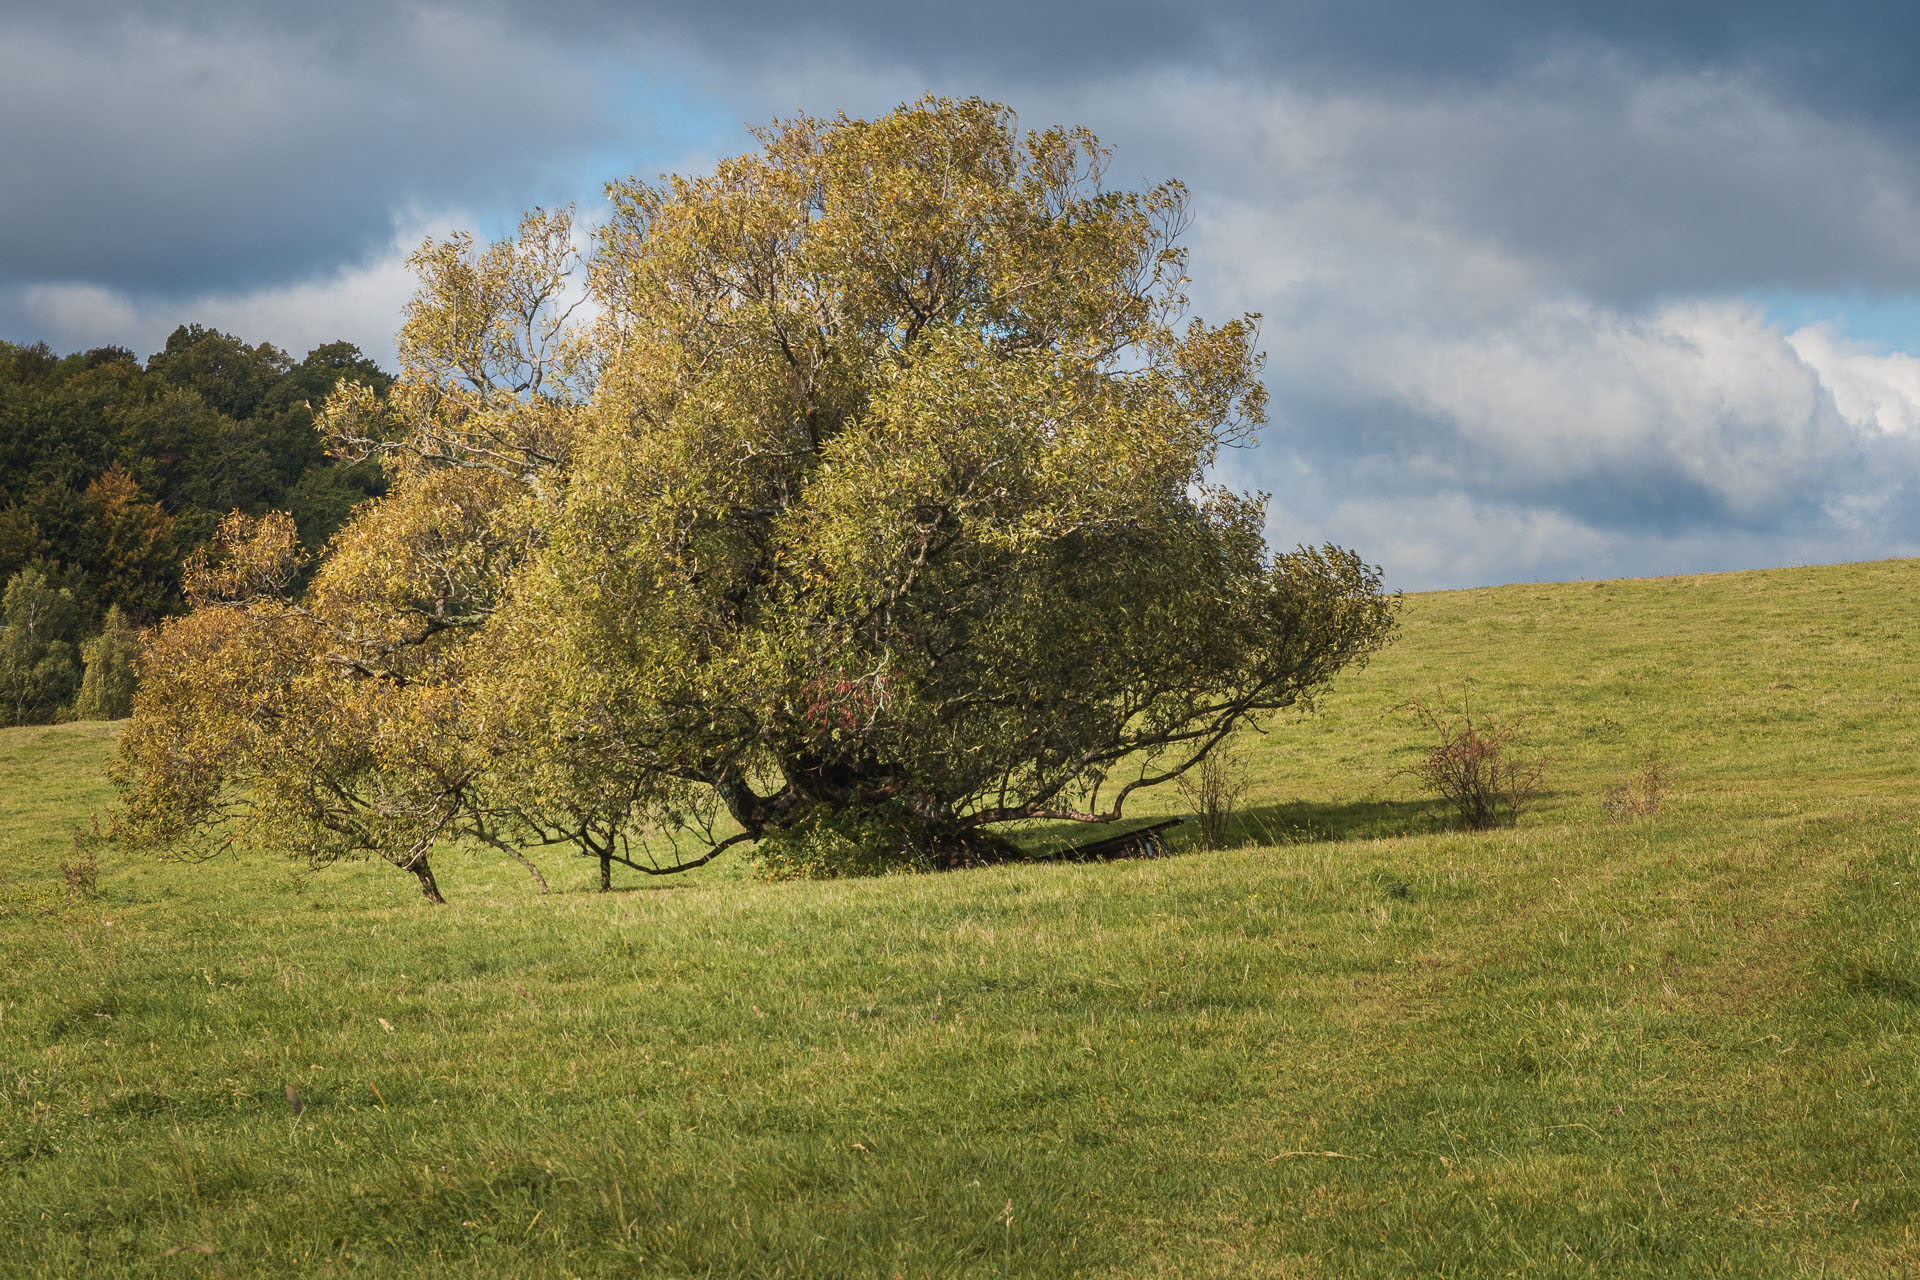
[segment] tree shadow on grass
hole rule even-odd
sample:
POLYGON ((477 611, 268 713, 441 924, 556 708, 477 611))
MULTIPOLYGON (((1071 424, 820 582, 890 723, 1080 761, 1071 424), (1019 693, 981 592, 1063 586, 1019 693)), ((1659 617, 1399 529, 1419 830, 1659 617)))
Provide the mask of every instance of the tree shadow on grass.
MULTIPOLYGON (((1247 844, 1272 845, 1348 841, 1470 831, 1450 805, 1433 797, 1406 799, 1371 799, 1341 802, 1294 801, 1249 807, 1234 815, 1223 844, 1227 848, 1247 844)), ((1530 812, 1547 801, 1563 797, 1561 792, 1543 790, 1535 793, 1525 810, 1530 812)))
MULTIPOLYGON (((1451 826, 1452 814, 1431 800, 1375 799, 1339 802, 1294 801, 1246 807, 1232 816, 1221 845, 1226 848, 1346 841, 1433 833, 1451 826)), ((1163 816, 1144 816, 1139 819, 1105 825, 1058 822, 1036 823, 1008 834, 1035 860, 1054 860, 1075 846, 1165 821, 1163 816)), ((1199 847, 1199 828, 1189 814, 1186 822, 1167 833, 1173 853, 1191 852, 1199 847)))
POLYGON ((1452 816, 1429 799, 1394 799, 1370 798, 1361 800, 1331 801, 1298 800, 1246 807, 1232 816, 1223 843, 1225 847, 1335 842, 1425 834, 1447 827, 1452 816))

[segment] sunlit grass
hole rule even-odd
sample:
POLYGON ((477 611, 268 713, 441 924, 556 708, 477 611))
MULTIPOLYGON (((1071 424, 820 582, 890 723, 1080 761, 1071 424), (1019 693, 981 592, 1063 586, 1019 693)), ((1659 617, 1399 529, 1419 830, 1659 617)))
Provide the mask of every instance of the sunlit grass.
POLYGON ((99 772, 111 733, 90 725, 0 732, 0 1223, 19 1274, 979 1275, 1898 1274, 1918 1265, 1920 972, 1912 713, 1920 644, 1906 603, 1920 563, 1890 563, 1701 578, 1513 587, 1410 598, 1401 642, 1327 697, 1315 718, 1278 723, 1255 751, 1255 789, 1229 849, 1153 861, 770 886, 726 866, 601 897, 593 864, 546 856, 553 897, 499 856, 451 854, 439 869, 452 905, 427 907, 408 877, 383 866, 306 870, 259 857, 185 867, 106 850, 97 900, 70 897, 60 870, 73 824, 110 801, 99 772), (1526 716, 1532 747, 1554 759, 1549 792, 1517 829, 1467 836, 1399 775, 1419 740, 1405 701, 1463 689, 1479 707, 1526 716), (1677 772, 1657 817, 1610 823, 1599 798, 1652 750, 1677 772))

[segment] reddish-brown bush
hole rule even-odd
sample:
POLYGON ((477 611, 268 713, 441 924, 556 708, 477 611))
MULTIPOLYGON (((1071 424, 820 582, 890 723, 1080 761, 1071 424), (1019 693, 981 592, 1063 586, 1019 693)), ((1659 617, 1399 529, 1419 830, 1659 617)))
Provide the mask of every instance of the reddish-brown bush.
POLYGON ((1421 759, 1401 772, 1410 774, 1428 791, 1446 800, 1469 829, 1482 830, 1515 823, 1543 786, 1547 763, 1542 757, 1523 755, 1518 739, 1521 722, 1484 716, 1476 721, 1469 697, 1464 696, 1457 712, 1443 701, 1409 703, 1407 708, 1433 736, 1432 744, 1422 749, 1421 759))

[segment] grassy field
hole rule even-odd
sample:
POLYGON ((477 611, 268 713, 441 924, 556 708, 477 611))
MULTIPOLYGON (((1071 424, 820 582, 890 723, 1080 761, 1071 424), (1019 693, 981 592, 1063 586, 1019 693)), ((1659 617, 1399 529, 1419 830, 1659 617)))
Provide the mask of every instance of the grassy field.
POLYGON ((0 733, 0 1273, 29 1275, 864 1276, 1898 1275, 1920 1270, 1920 860, 1915 857, 1920 561, 1690 578, 1510 587, 1409 597, 1398 645, 1258 743, 1239 848, 1138 863, 1030 866, 859 882, 761 884, 736 865, 600 897, 592 865, 548 859, 551 898, 498 856, 448 856, 439 869, 451 906, 423 904, 411 878, 386 867, 301 868, 260 858, 184 867, 107 849, 93 898, 67 891, 72 826, 106 804, 111 730, 91 724, 0 733), (1459 690, 1468 678, 1477 707, 1526 715, 1529 740, 1553 760, 1547 794, 1516 830, 1468 836, 1398 776, 1419 737, 1404 702, 1459 690), (1676 775, 1657 817, 1611 821, 1601 797, 1655 750, 1676 775))

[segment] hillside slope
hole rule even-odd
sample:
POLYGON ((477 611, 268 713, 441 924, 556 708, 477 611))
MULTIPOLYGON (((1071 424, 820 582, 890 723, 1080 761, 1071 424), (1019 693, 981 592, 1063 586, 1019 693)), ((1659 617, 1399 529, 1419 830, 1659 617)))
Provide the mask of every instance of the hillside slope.
POLYGON ((1913 709, 1920 641, 1908 604, 1920 561, 1655 580, 1523 586, 1409 597, 1398 644, 1257 745, 1240 849, 1102 866, 1031 866, 860 882, 764 885, 732 869, 598 897, 586 866, 551 863, 552 898, 496 856, 449 859, 449 908, 428 908, 391 868, 298 869, 262 856, 187 867, 103 851, 97 898, 65 891, 71 824, 108 799, 97 773, 112 737, 98 725, 0 731, 0 1229, 21 1274, 936 1275, 1879 1274, 1919 1266, 1920 984, 1913 709), (1461 692, 1482 709, 1525 716, 1530 744, 1553 759, 1549 792, 1516 830, 1468 836, 1398 776, 1419 737, 1405 702, 1461 692), (1600 797, 1654 750, 1676 775, 1655 817, 1610 821, 1600 797))

